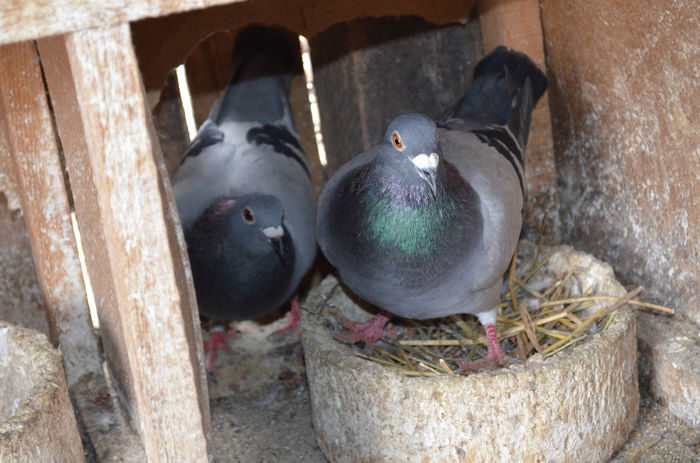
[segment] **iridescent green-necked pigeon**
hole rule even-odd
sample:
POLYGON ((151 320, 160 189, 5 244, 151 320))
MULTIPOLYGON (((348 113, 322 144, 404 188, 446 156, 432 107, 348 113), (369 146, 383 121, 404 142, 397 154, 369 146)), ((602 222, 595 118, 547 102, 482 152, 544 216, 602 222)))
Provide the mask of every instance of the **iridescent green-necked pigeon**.
POLYGON ((317 235, 322 252, 336 268, 343 282, 360 297, 384 310, 365 325, 343 323, 355 331, 339 333, 338 338, 350 342, 365 341, 370 350, 378 338, 386 334, 385 325, 392 314, 413 319, 426 319, 462 313, 475 314, 484 326, 488 341, 488 355, 482 362, 463 366, 468 369, 506 363, 495 330, 496 314, 504 276, 514 252, 521 231, 524 196, 524 149, 527 141, 532 107, 546 89, 546 76, 524 55, 499 46, 475 67, 473 85, 438 124, 422 114, 403 114, 391 122, 381 143, 342 166, 327 183, 319 200, 317 235))

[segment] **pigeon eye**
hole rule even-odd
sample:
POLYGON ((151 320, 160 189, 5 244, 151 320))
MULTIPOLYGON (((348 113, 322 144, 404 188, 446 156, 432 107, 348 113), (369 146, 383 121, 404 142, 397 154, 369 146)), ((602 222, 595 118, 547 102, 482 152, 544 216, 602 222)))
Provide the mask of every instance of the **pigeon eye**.
POLYGON ((255 223, 255 217, 251 208, 247 207, 245 207, 242 212, 242 216, 246 223, 251 224, 251 225, 255 223))
POLYGON ((404 151, 405 147, 398 133, 399 132, 394 132, 392 136, 392 143, 395 148, 400 151, 404 151))

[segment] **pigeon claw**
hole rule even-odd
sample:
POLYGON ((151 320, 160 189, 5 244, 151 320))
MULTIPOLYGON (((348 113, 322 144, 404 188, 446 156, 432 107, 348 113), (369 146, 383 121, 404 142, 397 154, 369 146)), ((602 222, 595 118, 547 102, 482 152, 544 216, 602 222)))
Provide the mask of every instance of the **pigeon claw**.
POLYGON ((367 351, 372 352, 376 341, 385 336, 392 337, 397 336, 397 332, 392 329, 385 329, 386 325, 393 315, 383 311, 365 323, 352 322, 336 313, 333 314, 336 319, 342 326, 348 330, 334 333, 335 339, 341 342, 349 344, 354 344, 360 342, 364 342, 367 351))
POLYGON ((513 360, 504 354, 500 346, 497 336, 495 326, 488 322, 484 327, 487 339, 488 352, 484 358, 476 361, 467 361, 459 363, 459 371, 483 371, 495 369, 513 364, 513 360))
POLYGON ((492 356, 487 354, 484 358, 474 361, 459 362, 459 372, 474 372, 494 370, 503 367, 511 366, 514 362, 507 356, 503 354, 499 357, 492 356))
POLYGON ((213 376, 213 370, 214 362, 219 351, 222 350, 231 355, 233 354, 233 350, 228 346, 226 342, 235 336, 235 331, 233 330, 226 332, 222 327, 216 326, 210 330, 210 337, 204 344, 204 349, 206 356, 206 360, 205 364, 207 373, 211 376, 213 376))
POLYGON ((300 306, 295 296, 290 302, 291 308, 289 312, 289 322, 283 327, 275 331, 275 334, 283 334, 299 327, 300 317, 300 306))

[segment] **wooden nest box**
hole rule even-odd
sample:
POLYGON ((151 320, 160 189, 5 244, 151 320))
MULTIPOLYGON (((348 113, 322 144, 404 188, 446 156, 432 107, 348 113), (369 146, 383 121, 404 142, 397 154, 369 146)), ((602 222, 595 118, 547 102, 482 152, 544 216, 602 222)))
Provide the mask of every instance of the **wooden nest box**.
MULTIPOLYGON (((327 174, 378 140, 388 121, 402 111, 420 111, 435 117, 467 87, 472 69, 482 54, 501 44, 526 53, 545 70, 545 52, 540 14, 547 7, 553 37, 566 40, 564 10, 579 11, 585 3, 529 0, 423 1, 360 0, 352 2, 301 0, 297 1, 167 0, 135 2, 24 1, 10 0, 0 4, 0 188, 10 207, 22 209, 53 342, 61 347, 69 385, 85 374, 101 374, 102 366, 90 318, 71 215, 74 210, 99 318, 99 338, 109 373, 130 415, 149 461, 207 461, 208 400, 198 316, 182 233, 167 174, 187 142, 170 72, 184 62, 192 89, 195 118, 199 124, 228 78, 231 47, 236 33, 249 24, 274 25, 309 39, 324 140, 328 154, 327 174)), ((559 216, 548 95, 535 108, 528 152, 526 231, 536 230, 547 210, 552 237, 559 235, 559 216)), ((323 182, 303 76, 293 83, 292 99, 296 121, 319 189, 323 182)), ((558 56, 556 65, 565 70, 565 58, 558 56)))

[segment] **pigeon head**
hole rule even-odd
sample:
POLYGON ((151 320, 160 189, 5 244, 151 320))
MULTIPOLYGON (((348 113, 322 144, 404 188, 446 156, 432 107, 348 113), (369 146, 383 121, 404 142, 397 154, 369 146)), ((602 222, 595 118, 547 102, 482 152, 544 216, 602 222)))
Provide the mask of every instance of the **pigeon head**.
POLYGON ((285 234, 285 229, 283 224, 284 212, 281 201, 272 195, 251 194, 235 199, 223 200, 217 204, 218 208, 213 213, 225 214, 228 218, 226 226, 229 230, 230 236, 234 237, 244 251, 252 256, 269 254, 271 249, 282 262, 285 258, 285 247, 283 241, 285 234))
POLYGON ((437 125, 433 120, 421 114, 415 113, 401 115, 393 120, 388 127, 381 145, 379 157, 381 161, 394 169, 396 174, 402 177, 411 184, 417 179, 426 182, 434 197, 436 193, 436 182, 439 159, 437 152, 437 146, 439 138, 437 125))
POLYGON ((284 213, 281 201, 272 195, 249 194, 234 198, 222 198, 205 211, 189 232, 190 238, 190 248, 199 245, 206 250, 205 255, 214 252, 220 254, 229 254, 232 262, 238 261, 271 268, 288 266, 293 257, 291 240, 284 225, 284 213), (197 237, 206 238, 197 240, 197 237))
POLYGON ((247 318, 247 311, 252 313, 264 307, 278 307, 284 300, 294 267, 295 255, 292 239, 285 226, 282 202, 275 196, 259 194, 248 194, 235 198, 222 198, 209 207, 186 234, 188 249, 200 311, 206 315, 216 317, 231 318, 231 307, 238 307, 235 318, 247 318))

